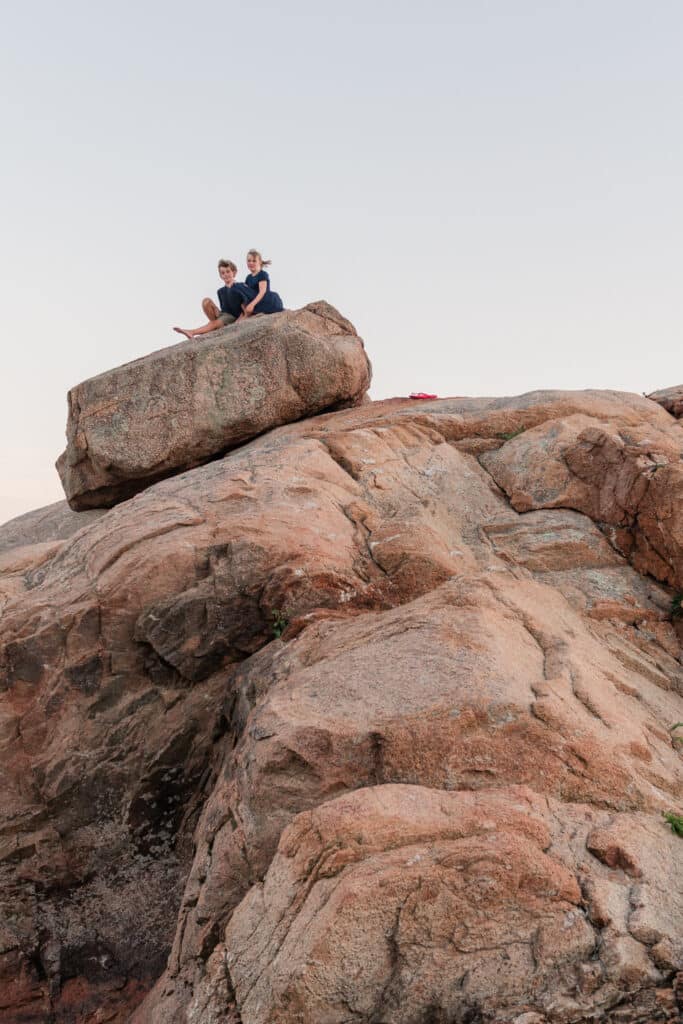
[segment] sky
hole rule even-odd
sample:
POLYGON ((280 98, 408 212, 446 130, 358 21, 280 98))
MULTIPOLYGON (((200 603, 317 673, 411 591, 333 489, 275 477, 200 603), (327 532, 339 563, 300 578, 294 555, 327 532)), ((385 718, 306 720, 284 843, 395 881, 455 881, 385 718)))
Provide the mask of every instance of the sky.
POLYGON ((213 0, 122 0, 106 5, 90 0, 15 0, 0 12, 0 302, 3 340, 0 385, 0 522, 63 497, 53 462, 64 446, 67 389, 82 380, 175 341, 171 325, 200 326, 200 300, 218 289, 217 259, 233 258, 244 275, 246 249, 256 247, 273 260, 270 279, 290 309, 324 297, 355 323, 374 365, 373 398, 424 391, 447 395, 510 395, 540 388, 611 388, 644 392, 681 383, 683 181, 683 7, 678 0, 390 0, 260 2, 251 5, 213 0))

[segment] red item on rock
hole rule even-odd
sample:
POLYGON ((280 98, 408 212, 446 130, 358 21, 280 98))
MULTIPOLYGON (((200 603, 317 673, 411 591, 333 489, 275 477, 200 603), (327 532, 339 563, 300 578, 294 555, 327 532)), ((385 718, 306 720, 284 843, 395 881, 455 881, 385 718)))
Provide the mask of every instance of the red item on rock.
POLYGON ((438 396, 435 394, 430 394, 422 392, 412 393, 409 396, 410 399, 420 400, 424 400, 437 399, 438 396))

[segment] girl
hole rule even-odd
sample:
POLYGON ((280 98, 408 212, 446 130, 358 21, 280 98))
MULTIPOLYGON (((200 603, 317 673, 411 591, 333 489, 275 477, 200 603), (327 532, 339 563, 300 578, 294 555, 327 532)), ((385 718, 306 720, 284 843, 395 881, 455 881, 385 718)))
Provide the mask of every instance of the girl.
POLYGON ((281 299, 278 293, 271 291, 269 274, 262 268, 271 264, 271 260, 264 260, 260 252, 252 248, 247 255, 247 264, 249 272, 245 282, 247 287, 257 294, 243 306, 243 316, 248 317, 254 314, 268 314, 282 311, 284 307, 281 299))
POLYGON ((173 330, 189 339, 214 331, 232 323, 243 316, 243 306, 253 300, 256 296, 256 289, 249 288, 244 284, 236 282, 237 267, 235 263, 229 260, 221 259, 218 263, 219 275, 225 284, 217 292, 220 305, 218 308, 212 299, 206 297, 202 302, 202 309, 208 320, 208 324, 196 329, 185 329, 175 326, 173 330))

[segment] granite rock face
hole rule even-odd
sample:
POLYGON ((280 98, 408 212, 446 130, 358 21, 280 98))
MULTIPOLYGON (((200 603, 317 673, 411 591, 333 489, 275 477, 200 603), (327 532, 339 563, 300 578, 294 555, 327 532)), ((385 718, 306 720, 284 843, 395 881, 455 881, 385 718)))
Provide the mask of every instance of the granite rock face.
POLYGON ((683 414, 683 384, 651 393, 647 397, 661 405, 672 415, 676 418, 680 418, 683 414))
POLYGON ((77 513, 71 510, 64 500, 39 509, 23 514, 0 526, 0 556, 12 548, 33 546, 44 542, 51 543, 66 539, 86 525, 105 514, 104 510, 92 510, 87 512, 77 513))
POLYGON ((361 403, 369 387, 371 370, 362 342, 352 325, 326 302, 316 302, 300 310, 249 319, 193 341, 179 343, 79 384, 68 395, 67 448, 56 463, 67 498, 73 510, 112 506, 158 480, 204 462, 272 428, 335 407, 361 403))
POLYGON ((0 1017, 5 1023, 125 1024, 357 1024, 638 1022, 677 1021, 683 1007, 683 840, 669 829, 662 812, 683 812, 683 756, 670 727, 683 719, 680 619, 672 615, 672 598, 682 589, 680 495, 683 428, 655 403, 635 395, 547 392, 513 398, 378 402, 284 425, 221 459, 156 484, 69 535, 12 547, 0 572, 0 922, 0 1017))

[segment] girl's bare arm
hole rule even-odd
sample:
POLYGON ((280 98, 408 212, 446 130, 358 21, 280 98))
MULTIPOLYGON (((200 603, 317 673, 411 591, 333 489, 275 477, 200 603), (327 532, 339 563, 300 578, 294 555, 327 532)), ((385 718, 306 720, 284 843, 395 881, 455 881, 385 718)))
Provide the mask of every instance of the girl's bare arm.
POLYGON ((244 312, 248 314, 252 313, 256 305, 260 302, 267 290, 267 281, 259 281, 258 286, 258 295, 245 307, 244 312))

